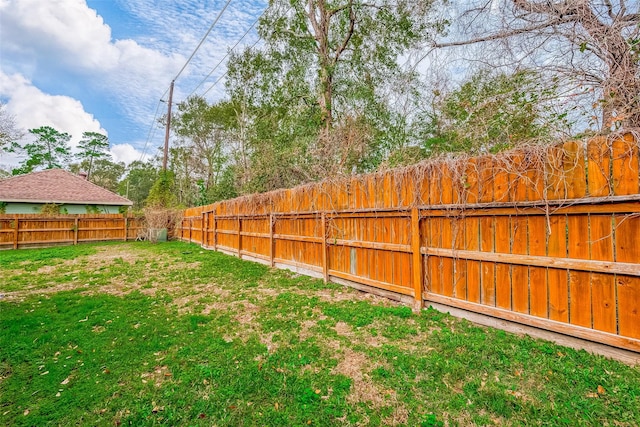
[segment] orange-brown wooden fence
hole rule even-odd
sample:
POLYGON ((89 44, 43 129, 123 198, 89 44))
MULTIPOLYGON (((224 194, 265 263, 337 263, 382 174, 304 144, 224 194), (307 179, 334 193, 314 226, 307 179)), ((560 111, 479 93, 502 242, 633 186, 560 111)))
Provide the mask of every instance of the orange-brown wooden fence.
POLYGON ((142 226, 142 219, 134 217, 128 217, 118 214, 88 214, 48 216, 33 214, 18 214, 16 215, 0 215, 0 249, 15 249, 38 246, 48 246, 68 244, 77 244, 83 242, 120 240, 135 240, 142 226))
POLYGON ((344 179, 235 199, 186 210, 176 236, 207 247, 277 266, 285 266, 332 281, 362 284, 413 299, 418 304, 437 303, 640 352, 640 161, 638 142, 630 134, 615 139, 599 138, 586 142, 572 142, 545 148, 532 148, 494 156, 429 162, 401 170, 344 179))

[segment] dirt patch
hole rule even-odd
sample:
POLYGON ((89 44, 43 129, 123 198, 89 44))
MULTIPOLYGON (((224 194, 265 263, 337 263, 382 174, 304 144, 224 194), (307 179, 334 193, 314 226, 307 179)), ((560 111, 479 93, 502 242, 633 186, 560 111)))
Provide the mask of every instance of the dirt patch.
POLYGON ((233 318, 237 321, 242 325, 249 325, 253 323, 254 319, 254 315, 259 309, 259 307, 253 304, 248 301, 239 301, 233 304, 242 306, 239 313, 233 318))
MULTIPOLYGON (((7 301, 23 301, 27 296, 36 295, 46 296, 54 293, 79 289, 83 290, 83 294, 92 295, 99 293, 121 296, 126 295, 133 291, 138 290, 147 295, 155 295, 160 288, 172 295, 179 295, 184 292, 185 288, 178 285, 168 287, 162 281, 167 271, 199 268, 200 262, 187 263, 172 260, 170 266, 161 269, 144 271, 144 280, 136 281, 128 280, 128 267, 123 267, 122 264, 134 266, 139 261, 151 260, 152 253, 141 250, 132 250, 126 247, 109 247, 99 248, 97 253, 87 256, 79 257, 75 259, 58 262, 55 266, 51 265, 39 268, 34 274, 42 276, 47 276, 64 273, 69 279, 63 283, 53 283, 24 288, 18 291, 2 292, 0 299, 7 301), (105 282, 99 283, 88 283, 79 279, 81 271, 88 271, 102 269, 112 266, 122 269, 105 282), (66 268, 72 271, 60 271, 66 268)), ((185 305, 200 297, 199 293, 190 292, 190 296, 180 305, 185 305)), ((209 291, 211 286, 209 285, 206 290, 209 291)))
POLYGON ((117 259, 128 264, 133 265, 139 260, 144 259, 142 250, 132 250, 124 246, 112 247, 104 247, 98 248, 96 253, 82 258, 87 261, 87 266, 89 267, 100 266, 113 263, 117 259))
POLYGON ((48 299, 48 295, 59 292, 68 291, 89 286, 87 285, 81 285, 73 283, 66 283, 45 288, 27 289, 19 291, 7 292, 0 293, 0 301, 17 302, 22 302, 27 296, 34 295, 39 295, 48 299))
POLYGON ((334 328, 336 332, 338 335, 351 338, 354 334, 352 329, 351 326, 346 323, 342 321, 338 321, 340 322, 337 322, 334 328))
POLYGON ((267 287, 259 286, 255 289, 257 294, 260 294, 260 296, 272 297, 276 297, 282 293, 280 290, 267 287))
POLYGON ((142 382, 145 383, 151 382, 157 387, 161 387, 164 382, 171 380, 172 376, 171 372, 169 370, 168 366, 164 365, 165 366, 156 366, 153 371, 141 374, 142 382))
POLYGON ((400 305, 400 303, 387 298, 355 289, 345 286, 344 288, 338 289, 323 289, 314 291, 314 295, 319 297, 322 301, 329 302, 354 301, 368 301, 376 305, 379 305, 387 307, 396 306, 400 305))
POLYGON ((205 315, 209 315, 213 312, 222 311, 227 311, 229 308, 229 303, 223 302, 217 302, 210 304, 206 304, 204 308, 202 309, 201 314, 205 315))
POLYGON ((392 425, 404 423, 408 418, 408 411, 398 402, 396 392, 391 389, 384 389, 375 383, 368 374, 371 364, 369 360, 363 353, 357 352, 349 348, 344 348, 341 356, 336 367, 332 371, 332 373, 345 375, 353 380, 350 393, 346 400, 352 403, 364 402, 375 408, 391 406, 394 408, 394 412, 389 421, 392 425))
POLYGON ((311 329, 317 325, 317 321, 315 320, 306 320, 301 323, 299 336, 301 341, 304 341, 310 338, 315 335, 311 330, 311 329))
POLYGON ((114 263, 118 259, 123 262, 131 265, 135 264, 137 260, 144 259, 139 250, 133 251, 125 247, 103 247, 98 249, 95 254, 85 256, 69 260, 58 261, 55 265, 48 265, 40 267, 36 272, 38 274, 49 274, 57 271, 62 267, 82 265, 84 269, 86 267, 91 268, 100 267, 114 263))
POLYGON ((341 290, 327 289, 323 289, 315 291, 315 295, 319 297, 321 301, 329 302, 352 301, 359 300, 362 298, 359 292, 354 290, 348 289, 341 290))
POLYGON ((259 335, 260 337, 260 342, 267 347, 267 350, 269 354, 271 354, 275 352, 278 348, 278 344, 273 342, 273 338, 275 334, 275 332, 265 333, 264 332, 259 335))

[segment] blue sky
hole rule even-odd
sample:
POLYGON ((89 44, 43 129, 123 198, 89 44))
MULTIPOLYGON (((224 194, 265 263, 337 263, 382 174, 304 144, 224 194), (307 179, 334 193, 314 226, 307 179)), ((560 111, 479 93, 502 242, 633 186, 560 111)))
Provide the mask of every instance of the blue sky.
MULTIPOLYGON (((224 5, 224 0, 0 0, 0 100, 14 117, 17 125, 25 130, 47 125, 71 134, 73 146, 85 131, 98 131, 108 134, 115 160, 128 162, 139 159, 148 137, 159 100, 224 5)), ((267 6, 267 0, 232 1, 190 64, 176 81, 174 101, 179 102, 185 98, 224 56, 267 6)), ((162 143, 164 131, 157 128, 145 151, 153 155, 162 143)), ((196 92, 201 94, 226 71, 220 66, 196 92)), ((211 102, 223 96, 222 81, 206 94, 211 102)), ((0 166, 16 164, 20 159, 5 155, 0 161, 0 166)), ((255 43, 257 37, 254 29, 238 48, 255 43)), ((162 104, 160 114, 167 108, 162 104)))

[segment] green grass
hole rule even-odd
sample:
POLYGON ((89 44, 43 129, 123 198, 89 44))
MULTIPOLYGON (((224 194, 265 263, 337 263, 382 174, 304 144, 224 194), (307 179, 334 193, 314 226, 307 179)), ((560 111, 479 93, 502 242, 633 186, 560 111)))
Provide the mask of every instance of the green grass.
POLYGON ((408 308, 346 288, 243 261, 181 242, 161 244, 128 243, 0 252, 0 425, 88 425, 286 426, 403 425, 409 426, 480 425, 640 425, 640 369, 542 341, 481 327, 430 309, 414 315, 408 308))

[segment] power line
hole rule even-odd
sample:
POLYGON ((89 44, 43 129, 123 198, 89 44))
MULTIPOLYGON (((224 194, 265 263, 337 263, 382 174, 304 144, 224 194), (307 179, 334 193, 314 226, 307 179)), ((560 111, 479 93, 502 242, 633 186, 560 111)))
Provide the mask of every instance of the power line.
POLYGON ((212 69, 207 76, 202 79, 186 98, 188 98, 196 92, 206 81, 213 73, 227 58, 235 49, 249 33, 255 26, 266 12, 267 12, 268 8, 262 12, 262 13, 251 25, 240 38, 226 54, 212 69))
MULTIPOLYGON (((208 89, 202 93, 202 96, 206 95, 214 87, 228 74, 228 69, 224 74, 219 77, 212 85, 210 85, 208 89)), ((248 48, 250 49, 254 48, 262 39, 262 37, 260 37, 248 48)), ((293 6, 289 6, 287 10, 285 11, 285 15, 289 13, 293 8, 293 6)), ((257 21, 269 10, 269 6, 260 16, 257 21)), ((194 90, 189 96, 195 92, 195 90, 194 90)), ((234 49, 236 47, 238 43, 237 42, 235 47, 234 45, 234 49)), ((217 67, 221 64, 219 64, 215 66, 217 67)), ((251 26, 255 25, 255 23, 251 26)))
MULTIPOLYGON (((201 40, 188 59, 174 78, 174 82, 178 78, 188 65, 204 42, 219 20, 232 0, 227 0, 227 1, 201 40)), ((266 12, 268 11, 269 7, 267 7, 262 13, 251 25, 223 58, 187 97, 191 96, 213 73, 224 61, 230 54, 242 41, 255 26, 266 12)), ((157 105, 156 111, 142 152, 140 158, 140 162, 146 154, 150 140, 155 136, 156 126, 155 126, 162 99, 160 100, 157 105)), ((225 73, 216 80, 203 94, 204 95, 210 91, 215 86, 229 73, 226 70, 225 73)), ((251 48, 255 47, 262 38, 260 37, 249 47, 251 48)), ((169 90, 170 89, 166 89, 161 98, 164 97, 169 90)))
MULTIPOLYGON (((231 0, 227 0, 223 7, 220 11, 211 25, 196 47, 180 70, 171 82, 171 94, 173 91, 173 86, 175 81, 186 68, 211 32, 231 2, 231 0)), ((154 126, 160 104, 159 102, 148 137, 141 155, 141 160, 146 153, 146 152, 152 133, 155 135, 155 130, 154 126)), ((168 139, 169 129, 169 123, 171 111, 171 105, 169 105, 167 121, 167 134, 165 138, 168 139)), ((167 141, 165 141, 165 147, 164 166, 166 169, 166 149, 167 141)), ((161 98, 164 97, 169 89, 167 89, 161 98)), ((169 103, 171 103, 171 95, 170 97, 169 103)))
MULTIPOLYGON (((228 74, 228 69, 224 74, 219 77, 206 91, 202 93, 202 96, 206 95, 211 89, 215 86, 228 74)), ((251 49, 257 45, 262 39, 261 37, 253 43, 250 47, 250 49, 251 49)))
POLYGON ((146 139, 145 144, 140 156, 139 161, 141 161, 146 154, 147 149, 151 139, 155 136, 156 126, 156 120, 160 109, 162 98, 165 96, 169 89, 167 88, 163 94, 158 101, 155 113, 146 139))
POLYGON ((227 0, 227 1, 222 9, 218 14, 214 21, 209 28, 191 55, 180 70, 173 80, 175 81, 180 75, 184 70, 193 58, 207 37, 213 29, 217 22, 228 6, 232 0, 227 0))
MULTIPOLYGON (((177 74, 174 78, 174 82, 178 78, 188 65, 204 42, 217 23, 224 12, 227 8, 231 1, 232 0, 227 0, 227 1, 216 17, 215 19, 190 56, 177 74)), ((156 121, 162 100, 169 90, 168 87, 163 94, 158 102, 157 106, 151 126, 149 130, 145 144, 142 152, 140 158, 140 162, 146 154, 147 149, 151 139, 155 136, 156 126, 156 121)))

